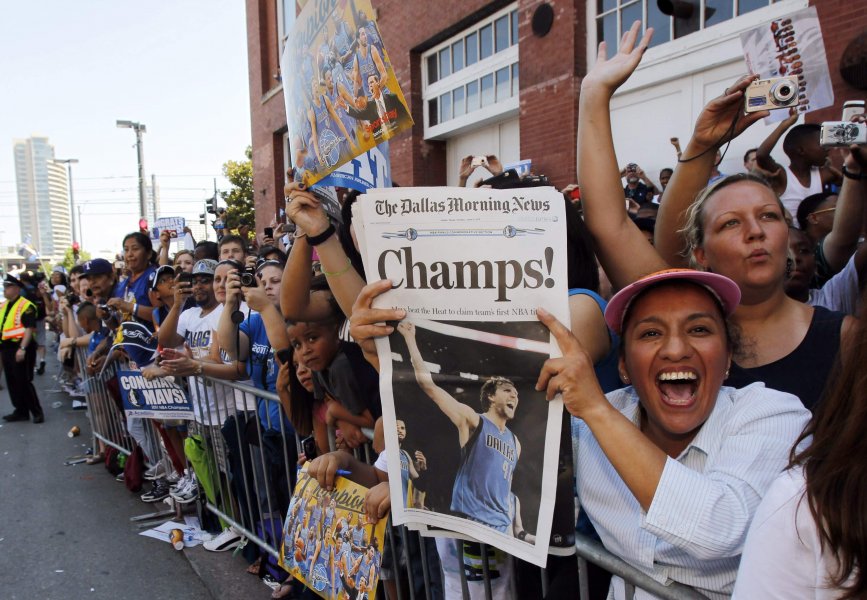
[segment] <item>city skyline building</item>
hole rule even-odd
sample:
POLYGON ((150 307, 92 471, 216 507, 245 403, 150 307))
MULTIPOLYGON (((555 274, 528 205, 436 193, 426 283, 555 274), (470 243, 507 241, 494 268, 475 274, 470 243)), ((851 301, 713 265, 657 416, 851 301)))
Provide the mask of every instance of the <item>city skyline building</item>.
POLYGON ((47 137, 33 136, 26 139, 15 139, 13 143, 21 241, 30 236, 31 244, 44 259, 61 258, 72 243, 72 228, 69 198, 69 184, 66 166, 54 162, 54 148, 47 137))

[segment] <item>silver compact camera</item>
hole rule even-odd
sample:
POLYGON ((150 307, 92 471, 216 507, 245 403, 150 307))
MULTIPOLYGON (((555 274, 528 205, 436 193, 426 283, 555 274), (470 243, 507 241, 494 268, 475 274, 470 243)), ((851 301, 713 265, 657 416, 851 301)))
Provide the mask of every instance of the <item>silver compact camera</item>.
POLYGON ((855 122, 837 121, 825 122, 821 124, 820 144, 824 147, 829 147, 848 146, 854 144, 862 145, 867 144, 867 124, 855 122))
POLYGON ((782 77, 778 78, 761 79, 753 82, 745 89, 745 111, 749 113, 758 111, 779 109, 797 106, 798 102, 798 82, 796 77, 782 77))

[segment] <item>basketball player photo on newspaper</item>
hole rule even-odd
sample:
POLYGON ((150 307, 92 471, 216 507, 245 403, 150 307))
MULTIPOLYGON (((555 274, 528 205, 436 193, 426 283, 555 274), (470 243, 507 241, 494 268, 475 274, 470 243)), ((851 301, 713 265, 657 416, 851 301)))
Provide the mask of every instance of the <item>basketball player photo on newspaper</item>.
POLYGON ((559 400, 548 402, 534 387, 544 361, 559 352, 547 329, 535 317, 540 306, 568 323, 564 197, 551 187, 506 190, 453 188, 399 188, 371 190, 360 199, 356 214, 368 281, 391 279, 393 289, 377 298, 374 306, 404 308, 408 315, 388 338, 377 340, 388 464, 391 485, 393 522, 439 527, 482 541, 535 564, 544 565, 548 554, 556 484, 562 405, 559 400))

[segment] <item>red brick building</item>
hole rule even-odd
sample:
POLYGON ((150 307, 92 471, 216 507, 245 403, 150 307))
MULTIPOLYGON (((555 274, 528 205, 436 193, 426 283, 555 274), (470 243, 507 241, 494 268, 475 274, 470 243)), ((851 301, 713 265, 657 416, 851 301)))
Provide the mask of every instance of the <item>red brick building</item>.
MULTIPOLYGON (((819 14, 835 96, 835 107, 808 114, 810 123, 837 118, 843 101, 867 96, 843 80, 840 67, 844 49, 867 31, 867 12, 860 3, 841 0, 682 0, 695 9, 689 19, 664 16, 654 0, 527 0, 486 2, 475 0, 424 2, 409 0, 372 0, 382 37, 416 125, 391 141, 392 178, 402 186, 456 184, 459 159, 467 154, 496 153, 506 162, 531 158, 534 172, 546 174, 557 187, 576 181, 576 136, 579 87, 602 37, 611 45, 636 17, 658 29, 638 71, 612 101, 613 127, 620 162, 637 162, 654 177, 660 168, 674 166, 675 158, 668 139, 675 135, 685 141, 702 106, 746 70, 738 38, 742 31, 815 4, 819 14)), ((285 112, 278 56, 293 19, 294 0, 246 0, 254 178, 258 230, 268 222, 282 200, 282 187, 288 153, 285 112)), ((770 128, 757 124, 734 142, 721 167, 722 172, 738 172, 744 150, 758 145, 770 128)))

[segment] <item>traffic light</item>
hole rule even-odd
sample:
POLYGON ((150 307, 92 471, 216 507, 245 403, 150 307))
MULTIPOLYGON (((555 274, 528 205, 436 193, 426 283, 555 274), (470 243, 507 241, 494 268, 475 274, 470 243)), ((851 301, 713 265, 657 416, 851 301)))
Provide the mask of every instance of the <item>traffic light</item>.
POLYGON ((206 209, 207 213, 216 214, 216 207, 217 199, 216 194, 212 197, 206 199, 206 209))
POLYGON ((206 224, 207 217, 206 213, 201 213, 199 222, 203 225, 206 224))

